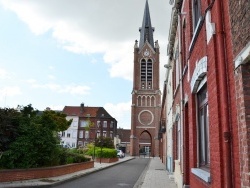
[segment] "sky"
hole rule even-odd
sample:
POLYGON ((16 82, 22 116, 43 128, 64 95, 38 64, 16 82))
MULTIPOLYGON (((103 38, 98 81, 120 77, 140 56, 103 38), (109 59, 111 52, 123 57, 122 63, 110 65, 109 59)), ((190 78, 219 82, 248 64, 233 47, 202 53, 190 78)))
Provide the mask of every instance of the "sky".
MULTIPOLYGON (((118 121, 118 128, 131 129, 131 98, 133 71, 133 49, 135 40, 140 40, 139 26, 141 27, 146 0, 0 0, 0 108, 15 108, 19 105, 24 106, 31 104, 35 109, 43 110, 49 107, 53 110, 62 110, 64 106, 79 106, 83 102, 85 106, 104 107, 110 115, 118 121)), ((165 73, 164 66, 167 62, 167 49, 171 12, 171 7, 167 0, 148 0, 152 26, 155 27, 154 40, 159 40, 160 50, 160 86, 162 89, 165 73)))

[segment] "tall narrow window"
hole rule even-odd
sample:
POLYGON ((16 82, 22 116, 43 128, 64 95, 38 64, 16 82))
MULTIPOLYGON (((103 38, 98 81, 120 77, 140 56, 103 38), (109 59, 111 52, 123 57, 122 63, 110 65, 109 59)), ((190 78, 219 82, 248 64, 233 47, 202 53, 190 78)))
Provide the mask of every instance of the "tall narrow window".
POLYGON ((107 128, 107 121, 103 121, 103 128, 107 128))
POLYGON ((88 139, 89 137, 89 131, 85 131, 85 138, 88 139))
POLYGON ((79 133, 79 138, 83 138, 83 130, 80 130, 79 133))
POLYGON ((144 89, 152 89, 153 68, 153 64, 151 59, 148 59, 147 62, 144 58, 141 62, 141 88, 144 89))
POLYGON ((144 58, 141 63, 141 88, 144 89, 145 89, 146 85, 146 62, 144 58))
POLYGON ((209 123, 208 106, 207 87, 205 84, 197 94, 198 104, 198 121, 199 147, 199 158, 200 166, 205 166, 209 167, 210 161, 210 155, 209 136, 209 123))
POLYGON ((194 31, 196 27, 201 16, 201 12, 200 8, 201 10, 200 4, 200 0, 193 0, 193 25, 194 31))
POLYGON ((152 61, 150 58, 147 62, 147 89, 152 89, 152 73, 153 75, 152 70, 152 61))
POLYGON ((183 49, 182 54, 182 65, 184 66, 182 66, 184 70, 186 63, 186 52, 187 54, 186 49, 187 42, 186 39, 186 20, 183 21, 183 25, 182 40, 182 51, 183 49))

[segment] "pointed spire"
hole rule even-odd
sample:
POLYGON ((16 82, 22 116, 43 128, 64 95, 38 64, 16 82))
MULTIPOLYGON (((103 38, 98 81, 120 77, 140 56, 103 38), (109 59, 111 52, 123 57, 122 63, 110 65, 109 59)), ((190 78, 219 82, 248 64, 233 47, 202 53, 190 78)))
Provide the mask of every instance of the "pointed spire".
POLYGON ((141 32, 140 37, 139 48, 141 49, 145 42, 148 41, 150 45, 154 48, 154 42, 153 35, 154 29, 151 24, 150 14, 149 9, 148 0, 146 0, 146 2, 145 6, 143 19, 142 26, 143 27, 139 28, 140 34, 141 32))

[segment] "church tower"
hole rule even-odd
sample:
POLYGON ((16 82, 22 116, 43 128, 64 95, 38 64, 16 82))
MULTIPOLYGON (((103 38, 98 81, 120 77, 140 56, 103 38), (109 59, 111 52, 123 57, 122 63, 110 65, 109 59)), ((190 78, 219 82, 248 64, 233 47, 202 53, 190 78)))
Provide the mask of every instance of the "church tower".
POLYGON ((137 40, 135 41, 134 50, 134 63, 133 86, 132 95, 131 118, 131 131, 130 142, 131 146, 130 153, 133 156, 137 156, 145 152, 151 156, 159 156, 159 146, 158 135, 160 118, 161 100, 161 93, 159 87, 159 48, 158 41, 154 41, 153 37, 154 27, 152 27, 151 22, 148 1, 146 0, 143 19, 141 28, 139 28, 140 38, 139 45, 137 40))

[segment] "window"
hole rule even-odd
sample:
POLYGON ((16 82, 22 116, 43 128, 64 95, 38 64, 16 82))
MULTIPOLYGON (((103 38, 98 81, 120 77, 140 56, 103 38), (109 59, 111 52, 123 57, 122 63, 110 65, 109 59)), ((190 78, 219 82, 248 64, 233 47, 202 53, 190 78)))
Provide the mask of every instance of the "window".
POLYGON ((195 32, 195 29, 198 23, 201 16, 201 12, 200 8, 201 10, 200 4, 200 0, 193 0, 193 28, 195 32))
POLYGON ((179 160, 181 159, 181 131, 180 124, 180 120, 178 120, 177 123, 176 138, 177 136, 176 140, 177 144, 176 142, 176 159, 179 160))
POLYGON ((72 148, 75 148, 76 146, 75 142, 72 143, 72 148))
POLYGON ((105 131, 103 131, 103 137, 107 137, 107 132, 105 131))
POLYGON ((110 131, 110 138, 113 138, 113 131, 110 131))
POLYGON ((97 135, 97 138, 100 137, 100 131, 98 131, 96 135, 97 135))
POLYGON ((62 137, 65 137, 65 131, 62 132, 62 137))
POLYGON ((183 69, 185 68, 186 62, 186 52, 187 54, 186 49, 187 42, 186 39, 186 20, 183 21, 182 37, 182 51, 183 49, 182 53, 183 51, 182 56, 182 61, 183 69))
POLYGON ((106 128, 107 128, 107 121, 103 121, 103 127, 106 128))
POLYGON ((68 134, 67 132, 67 136, 69 139, 71 134, 69 132, 68 134))
POLYGON ((76 127, 78 123, 77 119, 73 119, 72 123, 74 128, 75 127, 76 127))
POLYGON ((97 122, 98 129, 100 127, 101 123, 102 122, 98 121, 97 122))
POLYGON ((201 167, 204 166, 209 167, 210 161, 210 155, 209 136, 209 119, 208 106, 207 87, 205 84, 197 94, 198 110, 198 125, 199 145, 199 162, 201 167))
POLYGON ((113 128, 113 123, 115 122, 111 121, 110 124, 110 128, 113 128))
POLYGON ((80 127, 87 127, 88 125, 88 121, 82 120, 80 122, 80 127))
POLYGON ((77 132, 78 131, 74 130, 73 129, 72 138, 76 138, 77 136, 77 132))
POLYGON ((83 138, 83 130, 80 130, 79 133, 79 138, 83 138))
POLYGON ((89 138, 89 131, 85 131, 85 138, 89 138))
POLYGON ((78 147, 79 147, 83 146, 83 142, 82 141, 78 141, 78 147))
POLYGON ((152 89, 152 84, 153 68, 153 64, 151 59, 147 60, 147 62, 144 58, 141 62, 141 88, 144 89, 152 89))

